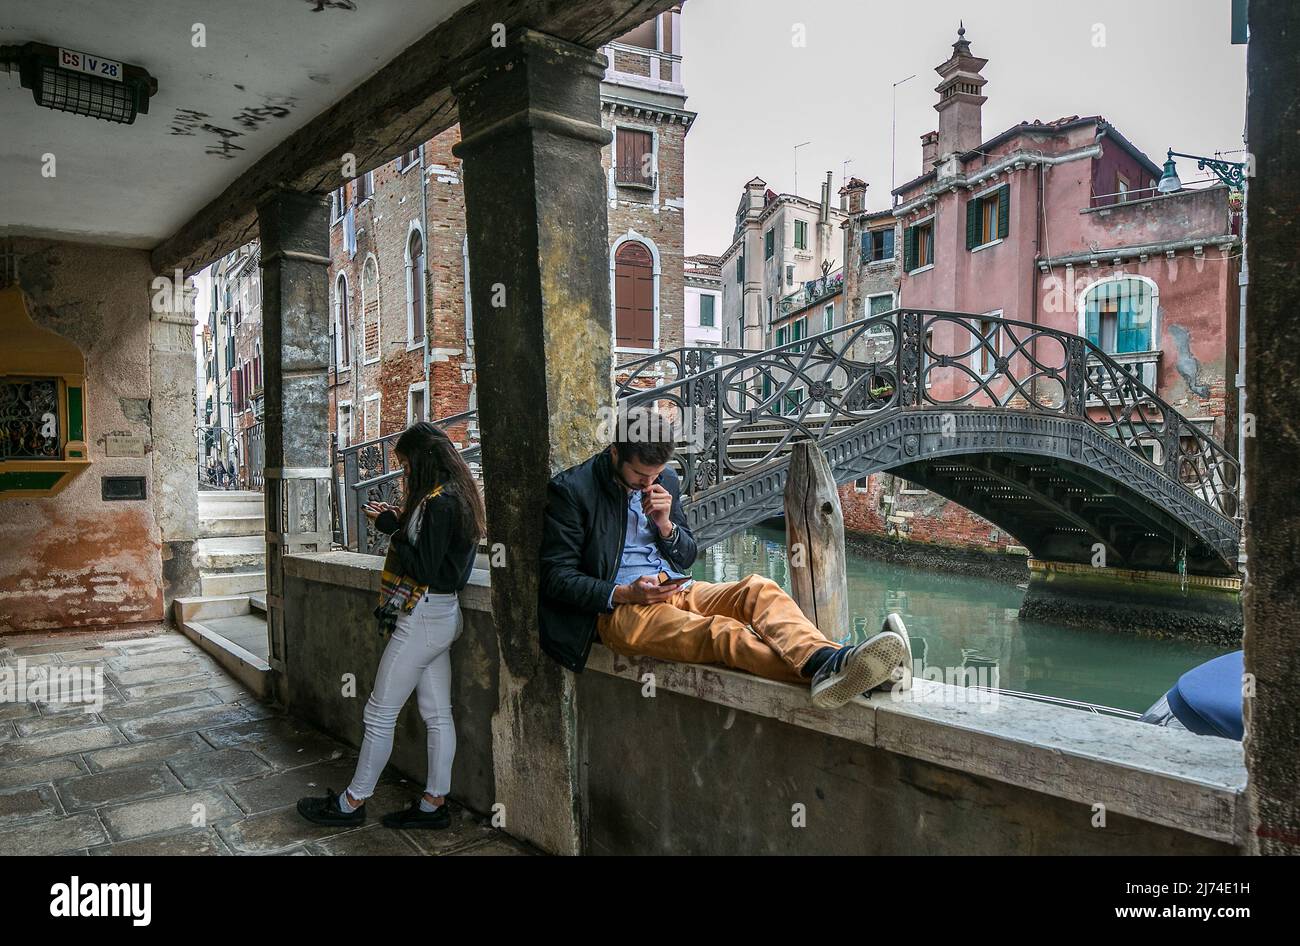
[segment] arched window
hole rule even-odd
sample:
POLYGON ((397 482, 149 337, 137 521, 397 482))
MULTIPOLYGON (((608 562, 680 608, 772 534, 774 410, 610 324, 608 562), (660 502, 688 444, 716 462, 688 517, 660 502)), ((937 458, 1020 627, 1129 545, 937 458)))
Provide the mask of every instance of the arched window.
POLYGON ((335 303, 335 345, 336 363, 339 368, 347 368, 350 364, 350 339, 348 289, 345 275, 340 273, 336 282, 335 303))
POLYGON ((1154 351, 1156 346, 1155 321, 1157 306, 1157 293, 1153 282, 1137 277, 1117 277, 1098 282, 1087 289, 1081 303, 1081 333, 1104 351, 1114 354, 1154 351))
POLYGON ((653 257, 649 249, 641 242, 627 241, 617 249, 615 261, 615 323, 616 345, 620 347, 649 349, 655 345, 654 305, 654 274, 653 257))
POLYGON ((412 346, 423 341, 425 334, 425 265, 423 239, 419 230, 412 230, 407 245, 407 283, 408 315, 408 340, 412 346))
POLYGON ((369 256, 363 266, 361 291, 362 313, 362 335, 363 361, 369 363, 379 359, 381 342, 379 291, 377 272, 377 264, 374 257, 369 256))

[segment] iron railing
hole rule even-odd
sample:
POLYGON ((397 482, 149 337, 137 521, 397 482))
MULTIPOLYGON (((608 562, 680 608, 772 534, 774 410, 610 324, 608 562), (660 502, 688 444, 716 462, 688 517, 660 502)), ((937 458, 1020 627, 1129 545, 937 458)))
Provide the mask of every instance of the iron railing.
MULTIPOLYGON (((768 350, 676 348, 629 362, 619 367, 616 394, 621 408, 650 404, 680 423, 683 438, 676 459, 685 503, 697 501, 730 479, 755 473, 783 460, 796 440, 824 442, 862 423, 909 410, 1029 413, 1084 421, 1138 457, 1155 475, 1176 484, 1228 520, 1237 516, 1238 463, 1226 450, 1154 393, 1154 371, 1139 370, 1080 336, 1016 320, 937 310, 896 309, 768 350)), ((389 456, 395 435, 336 451, 342 474, 340 488, 349 548, 359 548, 353 536, 366 536, 364 548, 372 547, 373 532, 359 508, 371 499, 391 500, 400 471, 389 456)), ((472 410, 435 422, 446 428, 472 423, 477 415, 472 410)), ((478 461, 477 443, 464 451, 468 461, 478 461)))
MULTIPOLYGON (((386 537, 376 531, 364 512, 364 506, 371 501, 382 501, 400 505, 403 499, 401 491, 401 467, 394 453, 394 447, 401 431, 376 439, 340 448, 335 445, 332 450, 335 538, 337 543, 353 550, 377 553, 386 546, 386 537)), ((462 426, 467 436, 476 425, 477 411, 472 410, 433 421, 435 425, 450 432, 462 426)), ((480 452, 477 442, 472 442, 461 450, 461 455, 474 470, 477 466, 480 452)))
POLYGON ((1175 480, 1226 518, 1236 516, 1238 464, 1224 449, 1166 403, 1127 367, 1086 339, 1061 331, 1015 320, 944 311, 898 309, 680 377, 652 389, 621 392, 627 405, 652 404, 681 418, 687 442, 678 459, 688 500, 785 454, 796 439, 824 440, 852 425, 879 418, 882 412, 923 408, 1027 411, 1084 420, 1135 453, 1163 476, 1175 480))

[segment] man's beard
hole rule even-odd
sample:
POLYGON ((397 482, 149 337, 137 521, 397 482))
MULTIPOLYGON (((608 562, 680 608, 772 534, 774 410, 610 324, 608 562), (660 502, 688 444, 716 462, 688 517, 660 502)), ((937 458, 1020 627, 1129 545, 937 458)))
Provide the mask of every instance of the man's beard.
POLYGON ((639 491, 640 487, 635 487, 628 483, 623 477, 621 473, 621 465, 613 465, 613 474, 616 481, 624 490, 630 493, 639 491))

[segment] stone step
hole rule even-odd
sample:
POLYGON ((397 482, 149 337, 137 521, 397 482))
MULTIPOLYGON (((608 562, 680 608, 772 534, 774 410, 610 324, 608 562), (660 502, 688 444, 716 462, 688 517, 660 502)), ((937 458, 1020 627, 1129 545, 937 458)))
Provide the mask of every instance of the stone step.
POLYGON ((266 586, 265 571, 258 571, 205 574, 200 576, 200 586, 203 597, 217 596, 248 595, 257 592, 264 592, 266 586))
POLYGON ((198 513, 200 518, 217 518, 251 516, 265 516, 264 502, 256 501, 232 501, 229 502, 200 503, 198 513))
POLYGON ((250 514, 240 513, 236 514, 204 515, 200 517, 200 537, 260 536, 265 532, 263 512, 259 509, 256 513, 250 514))
POLYGON ((262 567, 265 560, 266 546, 264 536, 260 534, 201 538, 195 543, 196 563, 203 575, 241 571, 249 571, 262 567))
POLYGON ((224 507, 260 507, 264 505, 264 494, 254 492, 244 493, 231 493, 227 492, 211 493, 205 493, 199 492, 199 510, 224 507))
POLYGON ((267 610, 265 591, 252 594, 248 596, 250 605, 253 611, 265 614, 267 610))
POLYGON ((209 516, 259 514, 264 510, 265 501, 263 493, 250 491, 226 491, 206 492, 200 491, 199 495, 199 516, 209 516))
POLYGON ((249 594, 228 594, 177 598, 173 603, 175 622, 178 627, 189 621, 204 621, 248 614, 252 608, 249 594))
POLYGON ((266 634, 266 624, 264 615, 248 613, 241 615, 186 622, 181 625, 182 631, 211 656, 229 673, 263 700, 271 695, 271 669, 267 659, 269 644, 266 634))

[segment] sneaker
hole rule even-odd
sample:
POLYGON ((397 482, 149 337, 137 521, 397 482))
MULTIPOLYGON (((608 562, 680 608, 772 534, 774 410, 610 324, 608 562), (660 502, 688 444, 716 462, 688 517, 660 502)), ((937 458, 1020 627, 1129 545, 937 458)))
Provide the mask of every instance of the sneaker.
POLYGON ((430 813, 420 809, 420 799, 418 798, 406 809, 385 814, 382 819, 382 823, 385 827, 397 829, 444 829, 450 826, 451 818, 448 806, 445 802, 430 813))
POLYGON ((325 797, 303 797, 297 803, 297 810, 302 817, 316 824, 332 826, 362 826, 366 820, 365 805, 364 801, 352 812, 346 813, 339 808, 339 795, 328 788, 325 797))
MULTIPOLYGON (((882 625, 881 632, 892 632, 898 634, 904 642, 904 651, 897 666, 892 671, 889 678, 875 689, 881 691, 899 692, 911 690, 913 675, 913 659, 910 644, 910 639, 901 616, 895 613, 888 613, 882 625)), ((869 697, 871 690, 862 694, 869 697)))
POLYGON ((819 709, 831 709, 840 707, 856 696, 875 688, 888 680, 902 658, 908 646, 903 637, 891 630, 886 630, 855 646, 842 648, 826 661, 813 677, 811 685, 812 704, 819 709))

